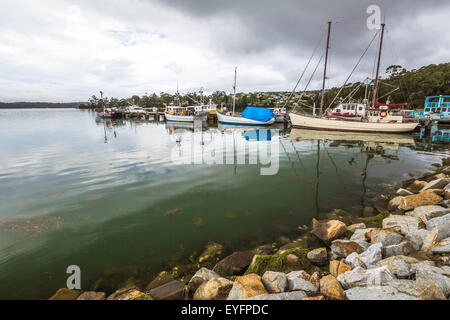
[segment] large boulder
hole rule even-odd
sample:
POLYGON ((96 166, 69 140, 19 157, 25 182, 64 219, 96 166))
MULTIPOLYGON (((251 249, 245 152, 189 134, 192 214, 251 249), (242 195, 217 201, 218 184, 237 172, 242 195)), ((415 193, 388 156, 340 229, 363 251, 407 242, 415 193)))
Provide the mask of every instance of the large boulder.
POLYGON ((417 230, 424 228, 423 222, 419 218, 415 217, 398 215, 391 215, 383 220, 382 225, 383 229, 391 228, 404 235, 417 230))
POLYGON ((329 242, 340 237, 344 235, 347 230, 347 229, 346 225, 342 222, 338 220, 331 220, 323 223, 319 223, 312 231, 312 233, 320 239, 325 242, 329 242))
POLYGON ((288 283, 286 275, 283 272, 266 271, 263 276, 262 278, 262 282, 269 293, 279 293, 284 292, 286 291, 288 287, 288 283))
POLYGON ((241 300, 250 298, 256 296, 268 294, 268 293, 263 284, 259 275, 255 274, 248 274, 248 275, 236 277, 231 290, 229 293, 227 300, 241 300))
POLYGON ((212 279, 220 277, 217 273, 213 271, 203 267, 203 268, 199 269, 190 280, 187 286, 188 293, 191 297, 192 296, 200 286, 202 284, 212 279))
POLYGON ((196 300, 225 300, 228 296, 231 289, 233 285, 233 282, 227 279, 220 277, 215 277, 208 280, 200 285, 195 292, 193 299, 196 300))
POLYGON ((331 245, 330 248, 338 257, 346 257, 352 253, 354 252, 358 253, 358 254, 363 252, 371 245, 364 241, 341 240, 334 240, 331 245))
POLYGON ((423 206, 415 208, 413 211, 409 211, 405 213, 405 215, 410 216, 414 216, 420 218, 426 224, 428 220, 445 215, 449 212, 449 210, 438 205, 430 205, 428 206, 423 206))
POLYGON ((327 297, 338 300, 346 300, 347 298, 342 287, 341 286, 334 276, 330 275, 329 275, 320 279, 320 293, 327 297))
POLYGON ((438 178, 440 179, 436 179, 429 182, 422 188, 420 192, 423 192, 429 189, 442 189, 447 186, 450 182, 450 180, 446 178, 438 178))
POLYGON ((372 245, 373 244, 378 243, 382 243, 383 246, 393 245, 398 244, 403 241, 403 236, 394 230, 392 229, 375 229, 370 232, 370 237, 372 245))
POLYGON ((421 206, 430 205, 435 205, 441 202, 443 199, 442 197, 438 195, 432 190, 427 190, 425 191, 420 193, 416 195, 413 195, 407 196, 402 199, 401 200, 400 205, 398 208, 401 210, 411 210, 421 206))
POLYGON ((366 228, 364 229, 356 229, 354 233, 350 238, 350 240, 357 241, 370 241, 370 232, 376 228, 366 228))
POLYGON ((226 257, 220 261, 214 266, 213 271, 223 276, 228 276, 241 274, 250 264, 252 260, 254 255, 254 251, 238 251, 226 257))
POLYGON ((386 246, 382 248, 382 256, 385 258, 401 255, 408 255, 416 251, 414 245, 409 241, 404 241, 399 244, 394 245, 386 246))
POLYGON ((302 270, 300 271, 293 271, 288 274, 287 273, 288 285, 288 290, 291 291, 295 291, 299 290, 309 292, 317 292, 318 290, 318 284, 316 280, 310 275, 306 272, 302 270))
POLYGON ((379 267, 365 270, 365 269, 358 267, 339 275, 337 279, 345 290, 354 287, 361 286, 365 286, 382 285, 390 282, 396 279, 392 273, 387 266, 382 266, 384 267, 379 267))
POLYGON ((324 265, 326 264, 328 260, 328 256, 326 248, 316 248, 318 249, 311 250, 307 255, 308 260, 310 260, 312 264, 317 265, 324 265))
POLYGON ((436 228, 439 230, 439 234, 436 240, 439 241, 450 236, 450 214, 446 214, 446 215, 428 220, 426 224, 426 228, 430 231, 436 228))
POLYGON ((419 263, 419 260, 414 258, 400 255, 396 256, 393 256, 380 261, 377 263, 377 267, 387 266, 390 271, 399 279, 407 278, 415 274, 416 270, 415 264, 419 263))

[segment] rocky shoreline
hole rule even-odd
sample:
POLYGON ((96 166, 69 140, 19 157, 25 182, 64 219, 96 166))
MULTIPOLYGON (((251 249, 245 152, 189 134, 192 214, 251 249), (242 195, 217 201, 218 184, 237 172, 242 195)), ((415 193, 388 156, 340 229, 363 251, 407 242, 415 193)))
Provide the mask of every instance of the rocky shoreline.
POLYGON ((390 196, 380 196, 374 201, 373 208, 365 208, 363 217, 351 216, 339 209, 312 221, 310 228, 304 226, 300 228, 304 235, 293 241, 283 236, 274 243, 261 246, 252 250, 238 251, 224 257, 222 245, 211 242, 201 255, 192 259, 195 270, 193 277, 176 276, 180 274, 176 266, 170 271, 163 271, 144 288, 133 285, 126 286, 107 296, 105 292, 68 290, 62 287, 49 300, 171 300, 175 299, 196 300, 446 300, 450 297, 450 158, 446 158, 433 173, 428 173, 420 178, 406 181, 390 196))

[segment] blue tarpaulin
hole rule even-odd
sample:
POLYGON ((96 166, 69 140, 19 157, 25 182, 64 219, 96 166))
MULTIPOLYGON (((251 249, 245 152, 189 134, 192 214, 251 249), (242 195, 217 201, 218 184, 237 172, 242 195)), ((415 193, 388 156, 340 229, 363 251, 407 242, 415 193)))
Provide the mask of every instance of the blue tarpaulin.
POLYGON ((271 109, 262 108, 258 107, 253 107, 247 106, 245 110, 242 112, 242 116, 245 118, 258 121, 265 122, 266 122, 272 119, 272 118, 276 118, 276 115, 273 113, 271 109))

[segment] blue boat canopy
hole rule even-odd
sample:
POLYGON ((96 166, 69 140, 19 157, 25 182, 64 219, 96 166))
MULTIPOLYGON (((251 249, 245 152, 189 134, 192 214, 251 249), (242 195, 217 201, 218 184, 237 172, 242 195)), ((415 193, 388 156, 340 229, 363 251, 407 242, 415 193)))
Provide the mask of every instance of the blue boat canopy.
POLYGON ((267 122, 273 118, 276 118, 276 116, 271 109, 262 108, 258 107, 253 107, 247 106, 245 110, 242 112, 242 116, 245 118, 257 121, 266 122, 267 122))

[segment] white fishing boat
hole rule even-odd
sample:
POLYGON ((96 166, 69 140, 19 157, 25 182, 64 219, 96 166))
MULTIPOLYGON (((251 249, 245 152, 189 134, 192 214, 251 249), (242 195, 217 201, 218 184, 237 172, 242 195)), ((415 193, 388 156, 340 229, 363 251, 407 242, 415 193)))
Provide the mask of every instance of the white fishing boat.
POLYGON ((253 107, 247 107, 242 114, 238 114, 235 112, 236 90, 236 86, 237 68, 235 68, 234 86, 233 87, 234 91, 233 98, 233 111, 226 113, 216 112, 218 118, 218 122, 222 124, 230 125, 251 126, 264 126, 273 124, 276 120, 276 115, 270 109, 253 107), (258 113, 259 113, 261 117, 258 117, 258 113))
POLYGON ((290 113, 291 124, 295 128, 303 128, 321 130, 339 131, 360 132, 373 132, 396 133, 413 132, 417 127, 419 123, 410 122, 404 123, 402 116, 393 115, 388 107, 399 105, 394 105, 382 104, 377 101, 378 77, 379 72, 384 30, 385 25, 382 24, 378 57, 378 62, 374 88, 372 106, 367 111, 365 106, 358 104, 345 104, 345 108, 350 107, 348 111, 348 118, 359 117, 356 121, 351 121, 342 116, 342 109, 344 105, 338 106, 339 113, 335 112, 330 112, 327 116, 323 116, 323 107, 325 87, 326 71, 329 45, 331 22, 328 22, 328 35, 326 48, 324 73, 322 91, 320 110, 319 116, 303 114, 290 113))
POLYGON ((189 107, 173 106, 167 106, 164 114, 167 121, 186 122, 194 122, 195 120, 206 121, 207 119, 207 114, 205 113, 197 113, 194 109, 189 107))

